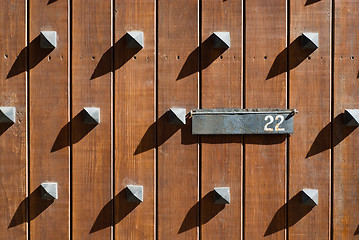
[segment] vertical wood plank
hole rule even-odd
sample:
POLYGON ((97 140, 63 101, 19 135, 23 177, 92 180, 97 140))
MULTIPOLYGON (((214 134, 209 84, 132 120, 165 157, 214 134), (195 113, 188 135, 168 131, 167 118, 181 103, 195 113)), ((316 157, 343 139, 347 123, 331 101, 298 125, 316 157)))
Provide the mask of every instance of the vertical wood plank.
MULTIPOLYGON (((206 0, 202 2, 202 46, 201 50, 202 84, 202 108, 224 108, 228 107, 237 108, 242 108, 242 76, 241 72, 242 40, 242 1, 226 1, 206 0), (231 45, 228 50, 222 49, 213 49, 207 43, 212 33, 218 31, 230 31, 231 45)), ((242 148, 243 136, 201 136, 202 154, 201 213, 200 217, 201 227, 201 239, 241 239, 241 216, 242 166, 242 148), (230 193, 231 201, 229 205, 218 205, 214 204, 214 200, 213 191, 214 187, 230 187, 230 193)))
POLYGON ((359 203, 359 188, 358 183, 359 179, 357 143, 359 139, 358 131, 356 127, 349 127, 344 125, 343 120, 343 114, 345 109, 359 109, 358 101, 359 91, 357 85, 359 74, 359 66, 358 62, 359 54, 358 46, 359 38, 359 32, 357 27, 357 21, 359 17, 358 7, 359 3, 355 1, 343 0, 345 1, 335 1, 335 5, 334 52, 334 101, 334 110, 333 132, 334 162, 333 171, 334 185, 333 189, 334 193, 333 212, 333 239, 354 239, 358 238, 359 232, 359 216, 357 212, 357 207, 359 203))
POLYGON ((158 239, 196 239, 197 235, 199 215, 198 202, 198 150, 197 137, 192 136, 190 124, 183 126, 169 124, 167 110, 172 107, 182 107, 188 110, 198 107, 198 62, 199 58, 198 43, 198 2, 194 0, 182 0, 174 1, 158 0, 158 7, 158 109, 157 132, 158 158, 157 168, 158 218, 158 239))
POLYGON ((0 106, 11 106, 16 107, 16 122, 12 125, 0 123, 0 207, 1 211, 0 226, 0 234, 2 239, 26 239, 27 234, 26 215, 27 176, 26 129, 26 103, 26 79, 27 52, 22 49, 26 49, 26 1, 13 2, 7 1, 2 3, 0 11, 0 22, 2 26, 8 26, 0 32, 1 45, 0 46, 0 106), (11 70, 15 73, 15 69, 18 74, 10 74, 11 70))
POLYGON ((112 161, 111 149, 112 145, 111 137, 112 125, 111 109, 112 99, 112 58, 113 54, 112 43, 112 9, 110 0, 103 1, 93 0, 73 1, 73 10, 72 39, 73 45, 72 58, 72 125, 71 123, 73 151, 72 156, 73 176, 72 180, 73 204, 73 239, 111 239, 112 212, 113 204, 111 199, 112 161), (100 125, 85 125, 81 119, 81 112, 84 107, 95 107, 100 108, 100 125))
MULTIPOLYGON (((285 49, 286 45, 286 0, 263 1, 257 0, 246 1, 245 25, 246 31, 245 44, 246 48, 245 77, 245 108, 286 108, 286 71, 278 71, 282 66, 286 66, 287 62, 285 49), (281 62, 277 65, 278 54, 281 56, 281 62)), ((285 136, 264 135, 266 136, 251 136, 245 137, 244 176, 244 239, 284 239, 285 231, 279 231, 285 228, 285 210, 284 206, 286 197, 286 151, 285 136)))
POLYGON ((149 148, 144 147, 155 144, 155 132, 152 124, 155 119, 155 60, 155 41, 154 37, 155 29, 155 2, 151 0, 134 1, 130 0, 117 0, 115 6, 115 60, 115 178, 115 199, 114 203, 115 219, 115 239, 155 239, 154 225, 155 201, 154 189, 155 177, 155 147, 149 148), (127 202, 125 189, 128 184, 143 185, 144 195, 143 202, 139 204, 127 202), (144 49, 131 49, 126 46, 126 31, 144 31, 144 49))
POLYGON ((302 238, 319 239, 329 239, 330 225, 330 170, 331 166, 330 141, 331 127, 330 123, 331 115, 331 70, 330 66, 331 60, 331 37, 330 32, 331 0, 324 0, 310 4, 305 0, 300 1, 290 1, 290 32, 289 65, 290 76, 289 83, 290 88, 289 97, 289 104, 291 108, 295 108, 300 112, 295 117, 294 134, 290 137, 289 148, 289 194, 288 215, 289 238, 296 238, 299 234, 302 238), (300 198, 295 197, 304 188, 319 189, 319 205, 313 208, 301 205, 300 198), (301 48, 301 38, 297 39, 304 32, 319 32, 319 46, 318 50, 305 49, 301 48))
POLYGON ((29 8, 30 27, 29 62, 30 73, 29 78, 29 120, 30 128, 29 137, 30 191, 29 209, 30 227, 30 239, 69 239, 69 150, 67 146, 61 149, 53 149, 62 126, 66 125, 69 116, 68 111, 68 8, 68 1, 59 1, 49 5, 44 0, 31 0, 29 8), (59 198, 53 201, 49 200, 41 200, 39 184, 49 182, 57 182, 59 198), (40 46, 39 33, 44 30, 57 31, 57 47, 53 49, 42 49, 40 46))

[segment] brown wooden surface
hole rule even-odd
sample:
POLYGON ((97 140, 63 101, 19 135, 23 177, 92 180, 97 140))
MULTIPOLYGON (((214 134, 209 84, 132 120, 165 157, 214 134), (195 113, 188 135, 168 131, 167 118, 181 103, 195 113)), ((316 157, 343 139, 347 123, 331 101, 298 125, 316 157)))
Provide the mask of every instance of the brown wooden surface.
POLYGON ((112 156, 111 152, 112 144, 111 138, 112 126, 111 122, 112 84, 111 66, 112 62, 112 37, 111 24, 112 18, 111 1, 83 0, 73 2, 72 45, 72 120, 71 124, 73 149, 72 160, 72 194, 73 239, 111 239, 112 225, 112 156), (80 113, 84 107, 100 107, 101 121, 96 127, 87 126, 81 122, 80 113))
POLYGON ((155 40, 154 36, 155 30, 155 4, 153 0, 147 1, 117 0, 115 6, 116 18, 115 31, 115 109, 115 193, 114 209, 115 217, 115 239, 155 239, 155 233, 155 193, 154 189, 155 177, 155 129, 153 124, 155 120, 155 40), (142 185, 144 189, 144 201, 139 204, 126 202, 126 195, 124 191, 127 184, 142 185), (127 31, 144 31, 144 49, 127 49, 125 35, 127 31))
MULTIPOLYGON (((283 61, 278 66, 276 62, 277 57, 286 47, 286 0, 263 1, 259 0, 246 1, 246 9, 245 18, 246 22, 245 85, 245 108, 286 108, 286 71, 278 71, 281 66, 286 64, 286 52, 281 56, 283 61)), ((282 207, 285 203, 286 197, 286 149, 285 136, 249 136, 244 138, 245 147, 244 166, 244 239, 284 239, 285 231, 279 231, 285 227, 285 214, 282 207)))
POLYGON ((198 27, 198 14, 197 0, 182 0, 174 1, 158 0, 158 9, 158 104, 157 137, 158 152, 157 173, 157 219, 158 239, 196 239, 198 230, 199 197, 198 192, 198 138, 191 135, 191 125, 169 125, 167 111, 170 107, 182 107, 188 110, 198 107, 198 27))
MULTIPOLYGON (((202 84, 201 101, 202 99, 202 108, 223 108, 227 107, 242 108, 242 77, 241 73, 242 41, 242 1, 220 1, 210 0, 208 1, 202 1, 202 46, 201 50, 202 84), (230 31, 231 45, 229 49, 213 49, 208 42, 212 33, 218 31, 230 31)), ((240 239, 242 230, 241 226, 242 184, 242 136, 203 136, 201 139, 202 152, 201 179, 201 239, 240 239), (213 187, 230 187, 230 195, 231 201, 229 205, 220 205, 214 204, 213 197, 213 187)))
POLYGON ((359 93, 357 86, 359 66, 358 61, 359 53, 358 49, 359 33, 356 22, 359 17, 359 12, 355 10, 359 8, 359 2, 345 0, 343 1, 335 1, 335 37, 334 41, 335 45, 334 52, 334 106, 333 137, 334 155, 333 178, 334 190, 333 225, 333 239, 355 239, 359 238, 359 217, 357 209, 359 204, 359 187, 358 183, 359 179, 358 168, 359 166, 357 145, 359 138, 357 127, 349 127, 344 125, 342 115, 345 109, 359 109, 358 99, 359 93))
POLYGON ((13 106, 17 108, 15 125, 0 125, 0 239, 207 239, 356 239, 359 235, 359 216, 356 209, 359 197, 356 143, 359 139, 357 127, 346 127, 343 122, 344 109, 359 108, 357 82, 359 76, 358 53, 359 34, 357 28, 359 4, 351 0, 249 0, 245 1, 223 0, 103 0, 72 1, 60 0, 28 0, 24 1, 4 1, 0 10, 3 29, 0 33, 0 106, 13 106), (199 108, 296 108, 299 112, 294 118, 294 134, 290 136, 195 136, 191 134, 191 118, 185 126, 169 124, 168 111, 170 107, 199 108), (231 47, 226 50, 212 50, 210 36, 214 31, 230 31, 231 47), (80 113, 84 107, 100 107, 101 123, 96 126, 83 125, 80 113), (59 200, 41 201, 39 185, 47 181, 58 182, 59 200), (58 46, 53 50, 39 48, 40 30, 57 30, 58 46), (139 204, 127 203, 125 187, 129 184, 144 185, 144 202, 139 204), (144 49, 127 49, 125 33, 133 30, 144 31, 144 49), (302 188, 319 189, 319 205, 313 208, 300 205, 302 188), (303 32, 319 32, 319 50, 302 50, 300 37, 303 32), (213 187, 227 187, 231 189, 231 204, 224 206, 213 204, 213 187))
POLYGON ((1 239, 11 240, 14 239, 26 239, 27 232, 26 213, 27 175, 26 132, 26 86, 27 82, 26 73, 26 55, 23 55, 18 58, 19 54, 26 45, 26 19, 24 14, 25 10, 25 1, 13 3, 7 1, 2 4, 0 11, 0 24, 7 27, 2 29, 0 36, 1 41, 0 48, 0 106, 12 106, 16 107, 16 123, 12 125, 4 124, 0 124, 0 210, 1 214, 0 223, 0 233, 1 239), (8 74, 12 68, 15 62, 17 62, 16 68, 24 70, 17 75, 9 78, 8 74))
POLYGON ((289 239, 299 237, 306 239, 329 239, 330 227, 330 169, 331 165, 330 146, 331 93, 330 48, 331 44, 330 25, 331 4, 329 0, 324 0, 306 6, 306 0, 290 2, 290 37, 289 58, 290 74, 289 84, 290 90, 289 106, 298 110, 299 114, 295 116, 294 134, 290 137, 289 148, 289 198, 291 199, 304 188, 319 189, 319 205, 313 209, 300 205, 300 201, 289 201, 288 210, 289 239), (296 40, 304 32, 319 32, 319 48, 313 52, 301 48, 300 41, 296 40))
POLYGON ((62 126, 66 125, 69 118, 68 101, 68 20, 68 5, 66 1, 59 1, 50 5, 41 0, 34 0, 29 2, 29 26, 30 30, 29 57, 29 122, 30 126, 29 139, 30 194, 29 199, 30 239, 69 239, 70 226, 69 209, 69 148, 55 149, 54 146, 62 126), (53 201, 41 200, 39 184, 46 181, 57 182, 59 198, 53 201), (57 31, 58 40, 56 49, 40 49, 39 36, 41 30, 57 31))

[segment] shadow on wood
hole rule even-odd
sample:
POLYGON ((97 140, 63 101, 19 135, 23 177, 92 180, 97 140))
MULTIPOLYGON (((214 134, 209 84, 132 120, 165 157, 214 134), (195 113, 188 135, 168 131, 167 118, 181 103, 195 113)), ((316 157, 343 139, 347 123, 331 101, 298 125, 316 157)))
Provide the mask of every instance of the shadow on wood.
POLYGON ((302 191, 298 192, 293 198, 290 199, 288 203, 284 204, 275 214, 268 227, 265 233, 264 232, 264 236, 267 236, 292 226, 295 224, 311 211, 313 208, 313 206, 306 206, 301 204, 302 191), (288 210, 288 222, 286 222, 286 216, 288 210))
POLYGON ((92 124, 87 124, 83 122, 84 115, 86 115, 86 114, 85 110, 82 110, 68 123, 61 129, 52 147, 51 152, 54 152, 66 147, 70 146, 70 128, 72 132, 71 137, 71 143, 74 144, 78 142, 86 136, 91 130, 97 126, 98 125, 92 124))
POLYGON ((185 125, 180 125, 170 124, 169 121, 170 113, 171 112, 167 111, 154 123, 148 128, 141 140, 134 153, 134 155, 140 154, 140 153, 148 151, 148 150, 156 148, 156 146, 160 146, 164 143, 180 129, 185 125), (158 133, 157 138, 157 144, 156 141, 156 129, 158 133))
POLYGON ((12 123, 0 123, 0 136, 8 129, 14 124, 12 123))
POLYGON ((307 6, 315 3, 320 1, 322 0, 307 0, 305 4, 305 6, 307 6))
POLYGON ((106 74, 110 72, 112 72, 113 54, 115 54, 114 57, 114 70, 116 70, 120 68, 136 54, 142 49, 140 48, 127 48, 127 38, 128 34, 126 33, 123 37, 116 42, 114 46, 110 48, 104 53, 94 71, 91 77, 91 80, 97 78, 106 74))
POLYGON ((201 50, 201 70, 205 69, 212 63, 222 54, 228 49, 224 48, 213 48, 214 42, 214 36, 213 34, 207 38, 201 45, 202 46, 198 47, 192 52, 190 54, 187 58, 184 64, 177 77, 177 80, 179 80, 186 77, 199 71, 199 60, 200 48, 201 50))
POLYGON ((57 1, 58 0, 49 0, 47 4, 48 5, 49 5, 57 1))
MULTIPOLYGON (((315 139, 313 143, 306 156, 306 158, 313 156, 327 150, 331 148, 331 130, 332 126, 331 125, 332 123, 328 123, 319 133, 315 139)), ((357 128, 357 127, 350 126, 346 126, 344 123, 344 113, 342 113, 335 117, 333 121, 333 147, 335 147, 357 128)))
POLYGON ((206 195, 190 209, 186 215, 178 232, 178 234, 189 230, 199 226, 199 221, 202 226, 208 222, 213 218, 221 211, 225 208, 225 204, 214 204, 214 191, 211 191, 206 195), (201 212, 200 214, 199 211, 199 206, 201 203, 201 212), (201 220, 198 218, 201 213, 201 220))
POLYGON ((359 235, 359 224, 355 232, 354 231, 354 235, 359 235))
POLYGON ((30 195, 30 196, 26 198, 21 202, 16 211, 8 227, 9 228, 15 227, 26 222, 33 220, 38 216, 51 205, 54 201, 55 200, 43 200, 41 197, 41 186, 40 186, 34 190, 30 195), (29 218, 28 216, 29 213, 29 218))
POLYGON ((95 221, 89 233, 93 233, 111 226, 113 226, 118 223, 123 219, 139 205, 139 203, 131 202, 127 202, 127 195, 126 188, 125 188, 112 199, 103 207, 95 221), (114 210, 114 219, 113 221, 112 214, 114 210))
POLYGON ((40 36, 39 34, 29 45, 29 47, 25 47, 19 54, 11 68, 7 76, 7 80, 8 79, 24 72, 27 71, 27 54, 29 54, 29 69, 32 69, 37 65, 48 55, 55 49, 53 48, 41 48, 40 45, 40 36))
POLYGON ((279 75, 288 71, 287 66, 287 65, 289 65, 289 70, 293 69, 299 65, 301 63, 315 51, 317 49, 303 49, 302 46, 302 36, 299 36, 285 49, 277 56, 268 74, 266 79, 268 80, 279 75), (287 55, 289 52, 289 64, 288 64, 287 63, 287 55))

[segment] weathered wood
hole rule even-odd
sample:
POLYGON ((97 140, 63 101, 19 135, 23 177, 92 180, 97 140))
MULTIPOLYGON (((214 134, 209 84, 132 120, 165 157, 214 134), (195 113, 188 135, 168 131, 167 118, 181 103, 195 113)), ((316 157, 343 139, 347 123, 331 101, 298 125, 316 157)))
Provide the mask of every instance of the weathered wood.
MULTIPOLYGON (((245 108, 286 108, 286 71, 279 71, 281 67, 287 65, 286 52, 282 52, 286 47, 286 0, 263 1, 259 0, 246 1, 245 23, 246 27, 245 44, 246 48, 245 55, 245 108), (276 62, 279 55, 281 62, 276 62)), ((245 147, 244 166, 244 239, 285 239, 285 231, 280 231, 285 228, 286 219, 284 206, 286 198, 286 151, 285 136, 265 135, 267 136, 249 136, 244 138, 245 147)))
MULTIPOLYGON (((207 0, 202 2, 202 34, 201 63, 202 77, 201 81, 202 89, 201 96, 202 108, 223 108, 227 107, 242 108, 242 34, 242 1, 223 1, 207 0), (214 49, 211 45, 207 43, 212 33, 220 31, 230 32, 230 36, 231 44, 229 49, 214 49)), ((201 136, 202 163, 201 168, 201 209, 200 218, 202 239, 241 239, 242 231, 241 225, 242 185, 242 136, 201 136), (229 205, 214 205, 213 192, 214 187, 230 187, 230 195, 231 201, 229 205)))
POLYGON ((1 211, 0 224, 0 233, 1 239, 11 240, 16 239, 26 239, 27 234, 26 211, 27 179, 26 126, 26 103, 26 90, 27 78, 25 73, 27 60, 25 52, 22 52, 26 45, 26 34, 25 1, 13 3, 7 1, 2 3, 0 11, 0 25, 5 26, 0 33, 1 44, 0 45, 0 106, 15 106, 17 111, 15 124, 0 124, 0 207, 1 211), (7 75, 14 68, 23 70, 18 75, 11 77, 7 75))
POLYGON ((72 194, 73 214, 72 231, 73 239, 111 239, 111 231, 113 211, 112 189, 112 143, 111 139, 112 125, 111 107, 112 103, 112 78, 111 71, 113 51, 112 44, 112 29, 111 24, 112 18, 111 1, 82 0, 73 2, 72 45, 72 120, 71 124, 73 149, 72 160, 72 194), (100 107, 100 125, 87 125, 82 122, 80 113, 84 107, 100 107))
POLYGON ((61 128, 69 121, 68 79, 68 1, 60 1, 48 6, 46 1, 38 0, 29 1, 29 16, 30 20, 29 25, 30 30, 29 35, 30 42, 28 47, 29 51, 29 122, 30 126, 29 141, 30 194, 29 199, 30 239, 69 239, 70 226, 69 201, 69 147, 55 150, 54 146, 61 128), (41 191, 40 184, 47 181, 57 182, 59 198, 53 201, 42 200, 40 195, 41 191), (40 31, 57 31, 58 40, 56 49, 44 49, 40 47, 40 31))
POLYGON ((294 133, 291 137, 289 143, 289 198, 291 199, 295 196, 304 188, 319 189, 319 205, 313 208, 300 205, 300 201, 290 201, 288 205, 288 215, 289 239, 296 238, 299 234, 301 238, 320 239, 329 239, 330 227, 330 169, 331 165, 330 146, 331 93, 330 48, 331 44, 330 25, 331 4, 329 0, 323 0, 314 4, 306 5, 306 1, 290 1, 290 26, 289 69, 290 73, 289 86, 289 106, 297 109, 299 113, 295 119, 294 133), (302 49, 300 36, 304 32, 319 32, 319 49, 302 49))
POLYGON ((158 99, 157 140, 158 149, 157 176, 157 202, 158 239, 197 239, 199 215, 198 202, 199 198, 198 191, 198 137, 192 136, 190 124, 183 125, 169 125, 167 110, 172 107, 182 107, 188 110, 198 107, 198 62, 199 58, 198 43, 198 2, 194 0, 182 0, 174 1, 161 0, 157 1, 158 13, 158 99))
POLYGON ((114 203, 115 239, 155 239, 155 193, 154 189, 155 177, 155 131, 153 123, 156 115, 155 108, 155 41, 154 37, 155 29, 155 4, 153 0, 147 1, 117 0, 115 4, 115 58, 115 102, 114 110, 115 116, 114 120, 115 136, 115 199, 114 203), (144 201, 139 204, 126 202, 126 194, 121 194, 128 184, 142 185, 144 192, 144 201), (144 49, 131 49, 126 46, 126 31, 144 31, 144 49), (152 148, 142 148, 152 144, 152 148))
POLYGON ((357 1, 343 0, 345 1, 335 1, 335 11, 334 60, 334 83, 333 100, 334 104, 333 139, 334 154, 333 171, 333 196, 333 239, 353 239, 358 238, 359 232, 359 216, 357 212, 357 208, 359 203, 359 188, 358 183, 359 179, 358 168, 359 167, 357 145, 359 138, 357 127, 348 127, 343 124, 343 113, 345 109, 359 109, 359 103, 358 105, 359 88, 357 87, 359 66, 357 59, 359 55, 358 45, 359 41, 359 32, 357 26, 359 15, 358 9, 359 5, 357 1))

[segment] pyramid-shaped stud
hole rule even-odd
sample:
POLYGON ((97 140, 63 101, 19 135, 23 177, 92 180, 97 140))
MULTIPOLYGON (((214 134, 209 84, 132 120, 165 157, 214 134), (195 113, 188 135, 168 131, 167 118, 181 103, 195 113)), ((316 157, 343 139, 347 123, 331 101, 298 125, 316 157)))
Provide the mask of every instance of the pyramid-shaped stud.
POLYGON ((127 201, 130 202, 136 202, 138 203, 143 202, 143 186, 139 185, 128 185, 126 186, 127 190, 127 201))
POLYGON ((170 124, 181 125, 185 125, 186 123, 186 109, 184 108, 170 108, 169 111, 169 120, 170 124))
POLYGON ((41 31, 40 34, 40 47, 43 48, 56 48, 57 46, 57 32, 55 31, 41 31))
POLYGON ((100 108, 92 107, 85 107, 83 110, 83 121, 85 124, 96 125, 100 123, 100 108))
POLYGON ((216 48, 230 48, 230 33, 228 32, 215 32, 212 34, 213 42, 213 47, 216 48))
POLYGON ((57 183, 55 182, 46 182, 41 184, 41 198, 44 200, 51 200, 58 199, 58 192, 57 183))
POLYGON ((143 48, 144 46, 144 35, 142 31, 131 31, 127 32, 127 47, 130 48, 143 48))
POLYGON ((230 202, 230 188, 228 187, 216 187, 218 188, 214 188, 214 203, 217 204, 229 204, 230 202))
POLYGON ((14 107, 0 107, 0 123, 8 123, 12 124, 15 123, 16 108, 14 107))
POLYGON ((313 207, 318 205, 318 190, 316 189, 303 189, 302 191, 301 204, 307 206, 311 206, 313 207))
POLYGON ((305 49, 317 49, 319 46, 319 37, 318 33, 302 33, 302 48, 305 49))
POLYGON ((348 126, 359 126, 359 109, 345 109, 344 114, 344 123, 348 126))

